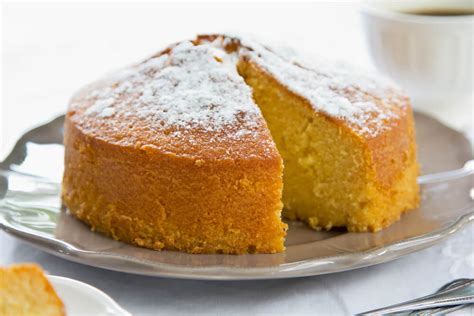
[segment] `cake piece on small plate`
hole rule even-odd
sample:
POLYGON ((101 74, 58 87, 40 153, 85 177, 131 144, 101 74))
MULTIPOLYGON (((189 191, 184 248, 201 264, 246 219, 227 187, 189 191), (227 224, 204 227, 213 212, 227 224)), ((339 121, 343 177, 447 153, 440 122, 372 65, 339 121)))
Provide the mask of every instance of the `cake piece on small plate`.
POLYGON ((38 265, 32 264, 19 264, 6 267, 0 267, 0 315, 5 316, 28 316, 32 315, 51 316, 61 316, 65 315, 65 308, 63 303, 56 293, 53 287, 45 275, 43 270, 38 265))

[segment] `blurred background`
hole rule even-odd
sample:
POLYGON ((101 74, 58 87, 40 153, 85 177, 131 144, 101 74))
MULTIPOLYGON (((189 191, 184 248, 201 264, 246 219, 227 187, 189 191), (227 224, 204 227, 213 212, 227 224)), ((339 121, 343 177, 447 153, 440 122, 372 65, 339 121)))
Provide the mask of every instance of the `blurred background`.
POLYGON ((370 65, 365 50, 356 3, 326 4, 322 3, 312 4, 229 4, 225 3, 195 4, 109 3, 101 4, 90 3, 74 4, 23 4, 7 3, 3 6, 2 107, 2 138, 1 151, 2 157, 26 128, 54 117, 65 111, 68 100, 76 90, 107 72, 145 58, 173 42, 194 37, 197 33, 234 32, 254 34, 270 40, 281 41, 298 48, 324 55, 352 61, 359 64, 370 65))
MULTIPOLYGON (((172 4, 156 3, 49 3, 2 3, 2 92, 0 118, 0 159, 6 155, 16 140, 23 132, 64 112, 69 98, 76 90, 107 72, 147 57, 170 43, 193 37, 198 33, 235 32, 254 35, 273 41, 278 41, 304 51, 349 62, 365 68, 373 68, 365 42, 358 1, 273 4, 269 3, 242 3, 238 4, 222 3, 176 3, 172 4)), ((469 105, 456 108, 456 103, 447 107, 428 110, 452 126, 472 134, 472 98, 469 105), (450 113, 463 111, 462 115, 446 115, 450 113)))

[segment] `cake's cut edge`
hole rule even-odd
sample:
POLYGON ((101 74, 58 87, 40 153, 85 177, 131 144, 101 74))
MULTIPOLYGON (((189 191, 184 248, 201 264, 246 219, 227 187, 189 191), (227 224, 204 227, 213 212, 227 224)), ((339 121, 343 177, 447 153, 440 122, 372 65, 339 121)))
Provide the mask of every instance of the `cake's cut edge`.
MULTIPOLYGON (((284 206, 283 214, 286 218, 303 220, 316 230, 337 227, 346 227, 350 231, 377 231, 388 226, 398 220, 403 213, 416 208, 419 202, 418 165, 416 158, 415 132, 412 110, 408 105, 397 113, 397 119, 390 123, 385 131, 377 135, 362 134, 354 130, 343 121, 313 109, 306 99, 290 90, 254 61, 243 58, 238 65, 239 71, 246 81, 253 89, 255 102, 260 106, 285 165, 283 202, 284 206)), ((376 99, 372 102, 381 102, 376 99)))

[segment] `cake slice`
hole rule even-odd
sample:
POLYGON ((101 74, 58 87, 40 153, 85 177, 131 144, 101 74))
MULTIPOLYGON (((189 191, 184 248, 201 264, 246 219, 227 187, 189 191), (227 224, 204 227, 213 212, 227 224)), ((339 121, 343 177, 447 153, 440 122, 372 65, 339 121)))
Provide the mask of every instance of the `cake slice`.
POLYGON ((34 264, 20 264, 7 267, 0 267, 0 315, 5 316, 32 316, 36 315, 47 316, 60 316, 65 315, 65 309, 63 303, 46 277, 42 269, 38 266, 34 264))

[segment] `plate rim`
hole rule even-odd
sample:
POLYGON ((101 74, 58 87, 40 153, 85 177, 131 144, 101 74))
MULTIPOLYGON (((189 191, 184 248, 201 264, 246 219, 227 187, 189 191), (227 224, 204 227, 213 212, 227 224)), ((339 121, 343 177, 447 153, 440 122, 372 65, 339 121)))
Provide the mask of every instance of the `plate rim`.
POLYGON ((284 264, 273 267, 257 267, 247 268, 229 267, 218 265, 207 267, 198 267, 180 266, 158 262, 153 263, 154 273, 128 270, 93 262, 90 258, 81 256, 81 253, 90 253, 99 257, 104 255, 117 260, 125 260, 130 263, 151 266, 146 260, 130 260, 128 256, 110 253, 94 252, 80 249, 66 242, 53 238, 31 234, 14 228, 3 222, 4 218, 0 217, 0 228, 10 235, 46 252, 66 260, 98 268, 119 272, 155 277, 196 280, 211 280, 222 281, 282 279, 305 277, 342 272, 371 266, 395 260, 407 255, 427 248, 464 229, 469 223, 474 222, 474 210, 459 217, 454 223, 436 231, 384 245, 369 250, 351 253, 350 257, 372 257, 377 259, 368 261, 358 261, 359 264, 355 264, 332 270, 327 269, 322 271, 310 269, 315 266, 303 269, 296 269, 297 275, 290 274, 286 270, 279 270, 279 268, 314 264, 320 261, 333 259, 337 260, 344 259, 348 255, 341 255, 322 257, 284 264), (199 274, 200 271, 213 272, 217 275, 199 274), (235 274, 236 269, 247 274, 235 274), (255 275, 247 272, 258 272, 261 274, 255 275), (223 272, 235 273, 222 275, 223 272), (416 243, 415 247, 411 243, 416 243))
MULTIPOLYGON (((79 248, 67 242, 51 237, 43 236, 18 229, 8 223, 3 216, 0 216, 0 228, 8 234, 21 240, 48 253, 70 261, 108 270, 148 276, 183 279, 202 280, 249 280, 278 279, 303 277, 341 272, 370 266, 391 261, 401 257, 427 248, 445 239, 461 230, 474 220, 474 209, 458 217, 454 222, 438 230, 362 251, 346 254, 308 259, 301 261, 265 267, 247 267, 243 268, 218 265, 203 267, 182 266, 136 258, 124 255, 99 251, 90 251, 79 248), (126 261, 142 268, 147 267, 152 268, 147 271, 134 270, 107 265, 108 263, 94 262, 94 257, 105 258, 111 258, 115 260, 126 261), (331 261, 339 261, 339 268, 331 269, 323 265, 323 269, 318 268, 318 262, 331 261), (343 262, 349 255, 353 264, 343 262)), ((61 121, 65 115, 61 115, 52 120, 28 131, 16 142, 12 150, 0 164, 1 169, 18 148, 28 140, 28 136, 35 131, 49 127, 61 121)), ((432 119, 457 133, 462 137, 466 139, 464 135, 425 113, 418 112, 418 114, 432 119)))

